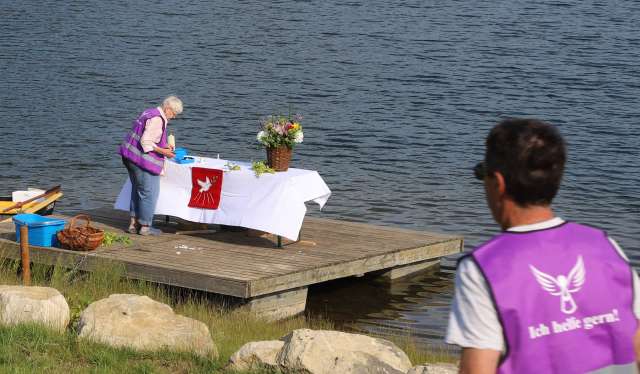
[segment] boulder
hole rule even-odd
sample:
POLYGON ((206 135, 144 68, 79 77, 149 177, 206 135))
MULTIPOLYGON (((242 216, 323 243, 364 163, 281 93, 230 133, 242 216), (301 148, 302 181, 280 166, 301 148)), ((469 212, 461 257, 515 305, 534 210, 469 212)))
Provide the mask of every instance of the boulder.
POLYGON ((458 368, 456 365, 448 363, 439 363, 431 364, 427 363, 427 364, 416 366, 409 370, 407 374, 458 374, 458 368))
POLYGON ((413 367, 407 355, 394 344, 386 340, 363 335, 332 331, 298 329, 283 338, 285 345, 278 355, 278 364, 285 370, 297 370, 314 374, 331 374, 335 373, 350 374, 368 374, 372 373, 383 374, 404 374, 413 367))
POLYGON ((284 346, 284 341, 265 341, 251 342, 244 345, 235 353, 231 356, 228 367, 230 369, 238 371, 246 371, 260 366, 274 368, 278 366, 277 359, 278 354, 284 346))
POLYGON ((0 285, 0 324, 5 325, 15 325, 21 323, 36 323, 44 325, 57 330, 64 330, 68 325, 70 318, 70 313, 68 305, 64 297, 60 292, 53 288, 43 287, 33 287, 0 285))
POLYGON ((117 347, 128 347, 139 350, 155 350, 166 349, 180 351, 192 351, 198 354, 217 356, 217 351, 212 339, 208 328, 204 323, 190 318, 175 314, 170 306, 153 300, 146 296, 126 294, 115 294, 90 304, 81 314, 79 324, 79 336, 117 347))

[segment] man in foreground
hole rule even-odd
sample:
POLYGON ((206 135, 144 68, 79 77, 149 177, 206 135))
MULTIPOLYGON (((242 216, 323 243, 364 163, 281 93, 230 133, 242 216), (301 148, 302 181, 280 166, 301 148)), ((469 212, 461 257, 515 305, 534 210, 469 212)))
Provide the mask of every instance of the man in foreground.
POLYGON ((504 231, 477 248, 459 262, 456 279, 455 292, 446 341, 463 347, 460 366, 460 373, 637 373, 638 331, 640 283, 617 244, 601 230, 556 218, 550 205, 558 190, 564 169, 566 157, 564 142, 555 128, 538 120, 510 119, 502 122, 493 128, 487 138, 485 160, 475 167, 476 177, 484 181, 487 202, 494 218, 504 231))

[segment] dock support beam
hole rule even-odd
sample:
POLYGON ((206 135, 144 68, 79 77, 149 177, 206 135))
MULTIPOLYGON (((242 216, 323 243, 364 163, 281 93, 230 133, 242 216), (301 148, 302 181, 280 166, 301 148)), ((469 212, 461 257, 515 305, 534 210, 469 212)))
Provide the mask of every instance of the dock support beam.
POLYGON ((406 265, 398 266, 391 269, 381 274, 381 276, 387 280, 392 280, 400 278, 414 274, 420 272, 427 270, 434 270, 438 267, 440 263, 440 259, 436 258, 406 265))
POLYGON ((260 296, 249 299, 245 305, 248 310, 256 314, 269 320, 280 320, 300 314, 304 312, 306 305, 306 300, 308 291, 307 287, 303 287, 277 293, 260 296))

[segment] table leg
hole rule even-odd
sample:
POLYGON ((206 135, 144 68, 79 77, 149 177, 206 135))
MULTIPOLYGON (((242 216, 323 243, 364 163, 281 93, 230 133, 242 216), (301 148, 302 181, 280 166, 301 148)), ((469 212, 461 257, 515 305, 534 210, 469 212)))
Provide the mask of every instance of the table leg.
MULTIPOLYGON (((282 239, 283 238, 279 235, 276 236, 277 240, 277 244, 276 247, 279 248, 283 248, 282 239)), ((299 235, 298 240, 290 244, 300 243, 299 242, 301 241, 302 231, 302 229, 299 233, 299 235)), ((314 244, 315 246, 315 243, 314 244)))

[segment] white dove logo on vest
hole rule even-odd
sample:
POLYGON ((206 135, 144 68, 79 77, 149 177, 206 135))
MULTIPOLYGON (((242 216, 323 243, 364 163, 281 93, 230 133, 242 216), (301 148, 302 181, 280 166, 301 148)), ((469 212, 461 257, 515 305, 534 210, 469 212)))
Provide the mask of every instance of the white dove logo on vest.
POLYGON ((571 294, 579 291, 584 284, 586 272, 584 266, 582 256, 578 256, 577 262, 566 277, 561 275, 554 277, 537 269, 532 265, 529 266, 534 276, 543 289, 554 296, 560 296, 561 307, 561 311, 566 314, 572 314, 577 310, 577 306, 571 294))
POLYGON ((199 193, 206 192, 209 190, 212 185, 211 181, 210 181, 209 177, 206 177, 205 181, 197 180, 197 182, 200 187, 199 193))

